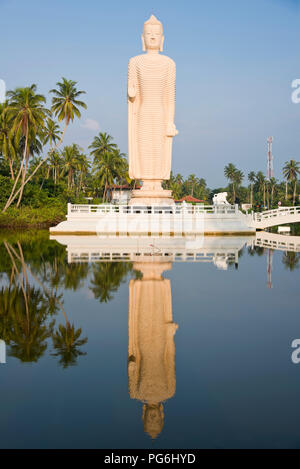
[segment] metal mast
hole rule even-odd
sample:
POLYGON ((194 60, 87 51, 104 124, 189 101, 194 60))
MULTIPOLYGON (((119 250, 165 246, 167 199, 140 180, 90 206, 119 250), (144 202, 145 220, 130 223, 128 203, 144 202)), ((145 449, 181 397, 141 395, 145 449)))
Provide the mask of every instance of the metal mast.
POLYGON ((274 137, 268 137, 267 142, 268 146, 267 161, 267 179, 269 180, 273 177, 274 177, 273 158, 272 150, 273 138, 274 137))
POLYGON ((268 278, 267 285, 269 289, 273 288, 272 281, 272 276, 273 258, 273 249, 269 249, 268 247, 267 252, 267 274, 268 278))

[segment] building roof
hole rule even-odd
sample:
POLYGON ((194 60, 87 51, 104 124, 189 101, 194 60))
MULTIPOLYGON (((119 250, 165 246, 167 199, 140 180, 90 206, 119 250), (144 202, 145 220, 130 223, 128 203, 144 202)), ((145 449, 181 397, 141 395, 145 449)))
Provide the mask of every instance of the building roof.
MULTIPOLYGON (((132 190, 132 189, 129 184, 119 185, 116 184, 114 185, 109 186, 109 189, 114 190, 118 189, 119 190, 132 190)), ((139 189, 141 186, 137 184, 135 187, 137 189, 139 189)))
POLYGON ((193 202, 204 203, 204 200, 201 200, 196 198, 189 195, 185 196, 178 201, 183 202, 183 201, 187 202, 193 202))

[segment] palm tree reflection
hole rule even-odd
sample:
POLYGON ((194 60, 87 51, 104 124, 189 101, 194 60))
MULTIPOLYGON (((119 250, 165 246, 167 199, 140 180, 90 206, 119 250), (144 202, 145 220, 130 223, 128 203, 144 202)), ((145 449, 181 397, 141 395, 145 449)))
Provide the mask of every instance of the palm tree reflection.
POLYGON ((88 339, 86 338, 80 339, 81 334, 82 332, 81 328, 75 329, 74 324, 71 325, 67 322, 66 326, 59 324, 59 330, 52 335, 53 345, 55 352, 51 354, 54 356, 60 357, 59 364, 66 368, 69 366, 73 366, 77 364, 77 358, 80 356, 86 355, 86 352, 82 352, 79 348, 83 345, 87 343, 88 339))
MULTIPOLYGON (((9 281, 9 287, 3 287, 0 291, 0 336, 9 346, 9 356, 13 356, 24 362, 35 362, 44 355, 47 348, 47 341, 51 336, 55 352, 53 356, 60 356, 59 364, 65 367, 77 364, 77 357, 86 354, 78 349, 87 342, 87 338, 80 339, 81 329, 75 329, 74 325, 70 325, 62 303, 62 294, 57 291, 50 282, 50 290, 46 285, 46 279, 49 274, 48 270, 42 263, 42 281, 37 273, 36 264, 32 270, 26 262, 20 241, 15 248, 11 243, 4 241, 5 252, 10 260, 11 271, 5 270, 9 281), (55 321, 48 318, 57 314, 60 309, 65 319, 65 326, 59 323, 58 328, 55 332, 55 321), (35 285, 31 286, 30 281, 34 281, 35 285)), ((87 272, 87 268, 80 267, 80 272, 87 272)), ((74 281, 70 284, 74 287, 74 281)), ((83 276, 79 275, 79 280, 83 276)))

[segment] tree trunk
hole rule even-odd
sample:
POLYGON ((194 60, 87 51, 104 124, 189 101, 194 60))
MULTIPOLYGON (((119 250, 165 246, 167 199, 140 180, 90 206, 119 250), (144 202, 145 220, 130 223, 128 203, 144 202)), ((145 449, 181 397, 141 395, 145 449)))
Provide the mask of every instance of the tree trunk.
POLYGON ((295 178, 294 184, 293 199, 293 205, 295 205, 296 197, 297 180, 296 178, 295 178))
POLYGON ((24 187, 24 183, 27 171, 29 159, 29 153, 26 158, 25 165, 25 169, 24 167, 22 178, 21 185, 21 189, 19 197, 17 204, 17 209, 19 206, 22 198, 24 187))
POLYGON ((285 199, 287 202, 288 196, 288 181, 286 181, 286 183, 284 184, 286 184, 285 199))
POLYGON ((274 192, 274 188, 272 185, 271 192, 271 206, 273 206, 274 192))
POLYGON ((13 168, 12 160, 9 158, 8 158, 10 170, 11 176, 11 178, 14 182, 15 178, 13 168))
POLYGON ((15 189, 18 181, 21 175, 22 171, 25 161, 27 152, 28 138, 28 123, 27 125, 25 141, 25 144, 23 156, 18 174, 16 178, 15 179, 13 187, 10 195, 2 212, 4 213, 11 204, 16 197, 20 190, 20 189, 14 194, 15 189))
MULTIPOLYGON (((68 125, 68 121, 66 121, 65 127, 62 135, 60 140, 56 146, 50 151, 44 160, 42 160, 31 174, 24 182, 24 186, 29 182, 41 166, 50 156, 53 151, 55 151, 62 142, 68 125)), ((14 190, 20 175, 20 171, 19 170, 19 174, 15 182, 13 189, 9 198, 2 212, 3 213, 8 209, 11 204, 15 199, 18 195, 21 189, 20 189, 12 196, 14 190)))

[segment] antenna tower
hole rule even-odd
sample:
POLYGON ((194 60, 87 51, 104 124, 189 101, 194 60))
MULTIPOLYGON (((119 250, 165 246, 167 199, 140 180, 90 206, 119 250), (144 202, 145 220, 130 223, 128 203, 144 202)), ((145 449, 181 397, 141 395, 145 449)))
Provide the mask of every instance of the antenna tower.
POLYGON ((268 146, 267 161, 267 179, 269 180, 273 177, 274 177, 273 158, 272 150, 273 138, 274 137, 268 137, 267 142, 268 146))

